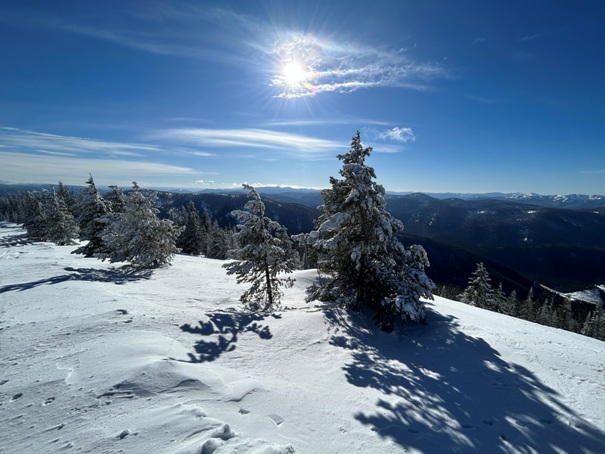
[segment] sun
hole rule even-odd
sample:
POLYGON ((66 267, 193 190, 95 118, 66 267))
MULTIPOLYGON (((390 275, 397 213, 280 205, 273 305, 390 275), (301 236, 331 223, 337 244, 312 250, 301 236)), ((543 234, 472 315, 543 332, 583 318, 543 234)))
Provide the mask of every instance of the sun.
POLYGON ((292 86, 296 86, 300 84, 305 78, 305 71, 303 67, 299 63, 295 61, 291 61, 284 65, 283 70, 283 76, 285 81, 287 85, 292 86))

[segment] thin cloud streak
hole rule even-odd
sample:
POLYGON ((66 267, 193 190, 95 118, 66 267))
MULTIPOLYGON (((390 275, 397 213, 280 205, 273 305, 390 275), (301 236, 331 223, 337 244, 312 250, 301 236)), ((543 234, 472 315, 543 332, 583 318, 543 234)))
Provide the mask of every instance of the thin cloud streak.
POLYGON ((348 119, 344 118, 342 119, 330 119, 308 120, 271 121, 261 124, 261 126, 302 126, 335 125, 365 125, 388 126, 392 125, 392 122, 359 118, 360 119, 352 118, 348 119))
POLYGON ((54 181, 60 177, 65 184, 82 184, 90 171, 96 176, 107 179, 111 176, 118 184, 151 177, 180 176, 196 175, 202 173, 190 168, 149 162, 102 159, 76 158, 42 155, 38 155, 10 152, 0 152, 3 164, 0 168, 0 180, 11 183, 21 183, 25 181, 31 183, 46 183, 54 181))
POLYGON ((162 151, 157 146, 132 143, 112 142, 76 137, 64 136, 6 127, 0 127, 0 138, 6 147, 17 150, 39 151, 45 153, 70 153, 78 154, 105 153, 110 156, 135 156, 137 157, 144 156, 140 153, 162 151))
POLYGON ((234 62, 242 60, 243 55, 237 55, 233 52, 225 52, 225 48, 220 49, 216 47, 216 42, 203 42, 199 32, 200 26, 207 28, 213 27, 213 36, 223 35, 219 41, 226 47, 237 48, 229 31, 236 26, 241 30, 258 30, 258 26, 245 16, 215 8, 181 4, 177 6, 157 4, 142 9, 134 5, 126 11, 123 17, 130 21, 126 26, 113 23, 100 23, 88 13, 81 14, 74 8, 74 20, 66 21, 60 16, 48 12, 44 15, 33 13, 25 17, 7 13, 5 17, 0 16, 0 22, 7 22, 13 24, 17 22, 86 36, 110 42, 126 47, 157 55, 205 60, 225 61, 231 58, 234 62), (227 21, 232 27, 216 27, 217 21, 227 21), (165 25, 158 31, 159 21, 165 25))
POLYGON ((168 139, 172 141, 179 141, 200 146, 227 147, 260 148, 279 150, 295 150, 307 153, 322 152, 338 149, 341 145, 337 142, 329 140, 320 139, 294 134, 261 129, 210 129, 190 128, 168 129, 154 137, 158 139, 168 139))
POLYGON ((584 171, 580 171, 579 173, 588 174, 605 174, 605 169, 601 169, 603 170, 584 171))

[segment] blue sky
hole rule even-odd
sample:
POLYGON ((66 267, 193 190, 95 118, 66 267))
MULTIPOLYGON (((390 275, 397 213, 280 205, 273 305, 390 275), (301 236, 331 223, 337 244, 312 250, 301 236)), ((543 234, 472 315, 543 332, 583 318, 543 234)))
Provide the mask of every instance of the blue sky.
POLYGON ((387 191, 460 192, 534 192, 542 194, 605 194, 605 4, 585 1, 278 1, 37 1, 1 2, 0 8, 0 183, 84 183, 90 171, 99 185, 128 185, 135 179, 143 187, 223 188, 251 184, 324 188, 341 166, 335 155, 346 152, 357 129, 374 152, 368 160, 387 191))

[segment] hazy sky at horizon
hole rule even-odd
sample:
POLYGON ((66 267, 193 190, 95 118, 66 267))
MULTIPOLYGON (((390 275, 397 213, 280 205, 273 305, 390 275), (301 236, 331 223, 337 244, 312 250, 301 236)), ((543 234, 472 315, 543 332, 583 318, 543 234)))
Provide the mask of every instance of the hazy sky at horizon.
POLYGON ((375 168, 380 183, 389 191, 455 192, 513 192, 605 194, 605 4, 597 1, 379 1, 110 1, 29 1, 0 3, 0 183, 47 183, 84 184, 90 171, 99 185, 128 185, 135 179, 143 187, 211 188, 240 186, 242 182, 258 185, 283 185, 314 188, 326 187, 341 166, 335 155, 346 152, 356 131, 361 131, 363 143, 375 149, 367 163, 375 168))

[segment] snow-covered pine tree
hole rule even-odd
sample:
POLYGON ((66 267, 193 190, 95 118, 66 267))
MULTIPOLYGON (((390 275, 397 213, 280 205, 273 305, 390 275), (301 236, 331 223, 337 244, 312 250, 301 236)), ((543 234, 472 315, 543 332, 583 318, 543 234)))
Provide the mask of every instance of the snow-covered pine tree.
POLYGON ((426 253, 421 246, 413 246, 407 249, 396 239, 396 234, 403 230, 403 224, 386 211, 385 189, 375 182, 376 175, 373 168, 366 165, 365 160, 371 153, 372 148, 363 148, 359 132, 352 139, 350 152, 336 157, 343 162, 340 172, 342 179, 330 177, 331 188, 321 192, 324 204, 320 207, 323 211, 308 239, 317 254, 318 269, 326 275, 324 284, 309 288, 308 300, 316 299, 341 305, 352 310, 359 310, 363 307, 374 309, 376 324, 385 331, 393 330, 397 321, 424 321, 426 317, 424 303, 421 298, 432 299, 433 282, 426 276, 424 269, 429 265, 426 253))
POLYGON ((41 241, 45 241, 45 237, 47 228, 47 224, 46 213, 44 207, 48 201, 49 194, 46 192, 41 193, 27 192, 25 197, 26 201, 26 210, 25 210, 23 226, 26 230, 27 237, 33 240, 41 241))
POLYGON ((280 278, 278 274, 292 272, 291 263, 284 249, 283 240, 274 236, 284 229, 279 223, 265 216, 265 206, 260 196, 252 186, 244 184, 243 187, 249 191, 250 200, 245 205, 245 211, 237 210, 231 211, 233 215, 243 222, 239 226, 239 231, 236 235, 242 248, 231 250, 229 256, 235 260, 223 265, 227 270, 227 274, 236 274, 238 283, 251 283, 252 285, 240 298, 245 307, 253 311, 264 312, 269 312, 279 309, 282 294, 280 287, 290 287, 293 283, 292 278, 280 278))
POLYGON ((603 304, 599 302, 596 306, 595 310, 588 313, 585 321, 581 330, 581 334, 598 339, 605 340, 605 312, 603 309, 603 304))
POLYGON ((502 307, 502 311, 504 314, 516 317, 518 316, 519 306, 519 302, 517 296, 516 290, 512 290, 511 292, 504 302, 502 307))
POLYGON ((474 306, 482 308, 490 308, 493 304, 495 293, 490 283, 491 279, 482 262, 477 263, 477 269, 472 274, 468 281, 468 285, 459 297, 461 302, 474 306))
POLYGON ((534 322, 536 318, 536 302, 534 298, 533 286, 529 291, 527 297, 520 303, 519 317, 526 320, 534 322))
POLYGON ((62 198, 66 206, 75 219, 77 215, 76 211, 77 203, 77 199, 72 190, 68 188, 59 180, 57 188, 55 192, 58 197, 62 198))
POLYGON ((64 200, 55 193, 46 191, 41 193, 29 193, 28 198, 29 202, 29 206, 27 218, 24 223, 29 238, 40 241, 48 241, 60 245, 68 245, 75 244, 75 240, 79 234, 79 229, 73 216, 67 207, 64 200))
POLYGON ((232 233, 225 229, 221 228, 215 219, 211 224, 206 237, 205 244, 205 253, 206 257, 210 258, 223 260, 227 258, 229 250, 233 248, 231 247, 232 239, 232 233))
POLYGON ((507 299, 506 295, 504 291, 502 282, 500 282, 498 286, 494 291, 494 299, 492 305, 488 308, 496 312, 503 313, 506 305, 507 299))
POLYGON ((122 213, 125 208, 126 202, 124 194, 120 187, 113 185, 109 185, 110 190, 106 196, 106 200, 112 213, 122 213))
POLYGON ((66 204, 63 198, 53 192, 43 208, 47 224, 45 237, 45 241, 49 241, 59 245, 72 245, 76 243, 73 241, 79 237, 79 228, 74 218, 66 204))
POLYGON ((111 262, 130 261, 135 267, 145 268, 156 267, 170 262, 173 256, 178 250, 175 243, 180 231, 170 220, 159 219, 157 210, 153 205, 155 194, 147 197, 142 193, 137 183, 133 181, 133 189, 126 199, 123 213, 111 217, 111 223, 106 227, 101 236, 107 248, 107 252, 101 255, 102 258, 108 258, 111 262))
POLYGON ((88 243, 76 249, 71 253, 81 254, 92 258, 95 254, 104 252, 104 245, 101 236, 108 222, 106 216, 109 212, 109 204, 103 199, 96 186, 92 174, 89 174, 89 178, 86 182, 88 186, 81 190, 78 207, 79 215, 77 219, 80 227, 80 240, 88 240, 88 243))
POLYGON ((206 232, 203 227, 201 219, 193 201, 190 201, 184 213, 183 230, 177 241, 177 247, 179 247, 183 253, 194 255, 199 255, 205 253, 205 242, 206 232))

